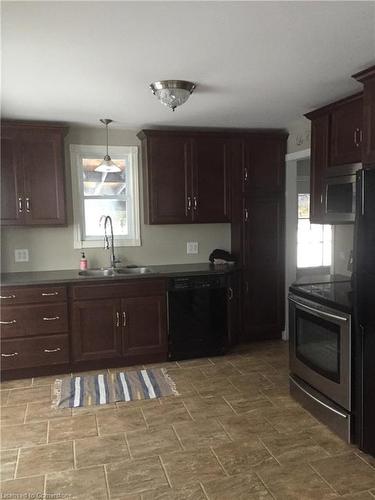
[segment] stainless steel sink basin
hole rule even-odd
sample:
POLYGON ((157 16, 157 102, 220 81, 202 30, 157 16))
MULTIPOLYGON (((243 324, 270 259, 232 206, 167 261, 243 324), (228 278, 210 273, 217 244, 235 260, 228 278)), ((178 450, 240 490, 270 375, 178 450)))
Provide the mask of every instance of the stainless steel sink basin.
POLYGON ((109 277, 114 276, 115 273, 113 269, 109 268, 102 268, 100 269, 89 269, 81 271, 80 270, 78 274, 81 276, 88 277, 109 277))
POLYGON ((132 274, 144 274, 153 272, 151 268, 147 267, 130 267, 128 268, 116 268, 115 271, 116 274, 123 274, 127 275, 132 274))

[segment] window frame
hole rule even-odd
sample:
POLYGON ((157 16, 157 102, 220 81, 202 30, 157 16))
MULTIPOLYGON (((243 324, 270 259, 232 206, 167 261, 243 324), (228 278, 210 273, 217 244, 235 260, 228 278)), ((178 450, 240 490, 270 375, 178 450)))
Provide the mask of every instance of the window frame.
MULTIPOLYGON (((86 145, 70 144, 70 151, 73 205, 74 249, 97 248, 103 247, 104 233, 102 238, 98 239, 91 237, 85 238, 84 199, 82 172, 82 158, 99 158, 104 157, 106 150, 106 145, 86 145)), ((133 233, 130 238, 119 235, 115 235, 116 247, 134 247, 141 246, 140 227, 140 207, 139 184, 138 146, 110 146, 110 152, 111 156, 114 160, 121 159, 128 155, 132 155, 132 166, 128 175, 129 184, 131 188, 131 206, 133 233)))

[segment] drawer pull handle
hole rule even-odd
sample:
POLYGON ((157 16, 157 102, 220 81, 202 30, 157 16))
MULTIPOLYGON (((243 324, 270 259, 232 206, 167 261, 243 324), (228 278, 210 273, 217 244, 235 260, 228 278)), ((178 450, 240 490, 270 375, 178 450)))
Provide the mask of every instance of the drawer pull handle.
POLYGON ((0 324, 5 325, 15 324, 16 322, 16 320, 12 320, 10 321, 0 321, 0 324))
POLYGON ((31 212, 31 207, 30 198, 28 197, 26 197, 26 212, 29 213, 31 212))
POLYGON ((53 321, 58 320, 61 318, 58 316, 54 316, 56 317, 43 317, 43 320, 46 321, 53 321))
POLYGON ((116 312, 116 327, 119 327, 120 323, 120 317, 119 312, 116 312))
POLYGON ((3 353, 0 355, 3 357, 13 357, 18 355, 19 354, 18 352, 14 352, 14 353, 7 354, 3 353))
POLYGON ((1 299, 11 299, 16 298, 16 296, 12 294, 13 295, 5 296, 0 296, 1 299))
POLYGON ((126 327, 127 323, 127 317, 125 312, 122 313, 123 323, 123 327, 126 327))
POLYGON ((44 349, 44 352, 47 353, 52 353, 56 352, 61 351, 61 348, 57 347, 59 348, 51 349, 44 349))
POLYGON ((57 291, 50 293, 41 292, 43 293, 40 295, 45 296, 54 296, 58 295, 59 292, 55 292, 57 291))

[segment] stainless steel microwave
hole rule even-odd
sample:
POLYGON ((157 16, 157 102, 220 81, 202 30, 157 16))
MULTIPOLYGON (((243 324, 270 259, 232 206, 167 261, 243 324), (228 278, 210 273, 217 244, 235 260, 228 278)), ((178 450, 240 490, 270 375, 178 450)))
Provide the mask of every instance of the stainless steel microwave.
POLYGON ((346 175, 334 177, 328 177, 325 179, 324 190, 324 216, 325 222, 334 224, 341 223, 352 223, 355 219, 356 195, 356 174, 352 175, 346 175))

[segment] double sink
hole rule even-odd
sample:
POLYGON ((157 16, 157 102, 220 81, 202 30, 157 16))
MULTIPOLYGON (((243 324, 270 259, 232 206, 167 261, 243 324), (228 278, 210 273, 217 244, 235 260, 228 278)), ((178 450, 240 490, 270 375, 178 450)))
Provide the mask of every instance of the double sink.
POLYGON ((108 268, 90 269, 79 271, 79 276, 86 277, 95 277, 100 278, 110 277, 118 275, 135 275, 151 273, 154 271, 148 267, 127 267, 125 268, 108 268))

